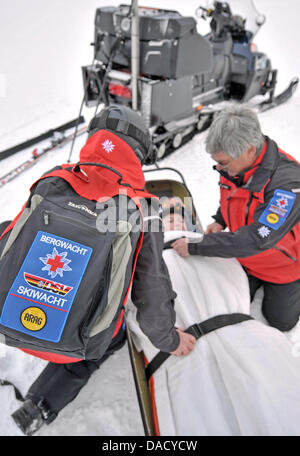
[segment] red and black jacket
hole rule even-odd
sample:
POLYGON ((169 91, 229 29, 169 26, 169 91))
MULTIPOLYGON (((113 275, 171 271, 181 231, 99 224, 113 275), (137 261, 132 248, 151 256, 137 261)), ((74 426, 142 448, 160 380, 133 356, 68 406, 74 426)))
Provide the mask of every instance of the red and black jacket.
POLYGON ((230 257, 236 257, 250 274, 263 280, 275 283, 287 283, 300 279, 300 165, 295 159, 278 148, 275 142, 266 137, 266 143, 260 155, 250 171, 246 172, 243 178, 242 185, 238 186, 234 181, 223 174, 220 178, 220 206, 214 219, 230 231, 205 235, 201 243, 189 243, 189 253, 207 256, 230 257), (292 204, 289 213, 281 213, 272 202, 276 200, 277 191, 291 198, 292 204), (272 223, 264 223, 267 217, 272 223), (274 223, 280 219, 279 227, 274 223))

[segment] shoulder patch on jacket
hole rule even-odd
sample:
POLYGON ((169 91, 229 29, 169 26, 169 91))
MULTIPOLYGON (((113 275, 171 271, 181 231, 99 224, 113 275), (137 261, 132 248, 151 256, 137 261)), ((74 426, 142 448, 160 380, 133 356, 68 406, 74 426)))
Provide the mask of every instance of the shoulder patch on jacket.
POLYGON ((286 190, 276 189, 268 205, 264 211, 261 215, 258 221, 263 224, 275 230, 279 229, 283 224, 287 218, 291 211, 295 201, 296 195, 286 190))

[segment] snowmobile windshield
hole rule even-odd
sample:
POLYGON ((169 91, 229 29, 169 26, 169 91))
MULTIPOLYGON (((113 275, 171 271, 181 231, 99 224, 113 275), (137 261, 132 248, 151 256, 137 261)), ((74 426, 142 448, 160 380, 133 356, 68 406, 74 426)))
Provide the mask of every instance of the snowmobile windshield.
MULTIPOLYGON (((230 8, 232 15, 241 20, 245 20, 244 26, 246 30, 251 32, 252 38, 256 35, 260 28, 264 23, 266 19, 264 15, 258 11, 255 5, 253 0, 227 0, 227 2, 220 2, 218 3, 228 4, 230 8)), ((201 5, 208 9, 212 8, 215 9, 215 5, 216 1, 208 0, 204 0, 201 5)))
POLYGON ((253 35, 253 38, 257 34, 260 28, 264 23, 266 18, 263 14, 258 11, 255 5, 253 0, 228 0, 227 4, 228 3, 231 9, 232 14, 235 16, 240 16, 244 19, 246 19, 245 26, 246 30, 250 31, 253 35))

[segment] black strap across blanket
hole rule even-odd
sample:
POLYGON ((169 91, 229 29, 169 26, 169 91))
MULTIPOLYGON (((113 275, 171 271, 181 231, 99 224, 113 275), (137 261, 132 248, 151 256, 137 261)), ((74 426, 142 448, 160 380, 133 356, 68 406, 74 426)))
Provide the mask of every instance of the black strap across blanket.
MULTIPOLYGON (((214 317, 208 319, 198 324, 194 324, 184 331, 195 336, 196 340, 204 335, 209 333, 220 328, 230 325, 236 324, 245 321, 253 319, 250 315, 239 313, 233 313, 229 314, 218 315, 214 317)), ((145 369, 146 377, 148 381, 151 377, 156 371, 170 355, 170 353, 160 351, 155 357, 154 357, 145 369)))

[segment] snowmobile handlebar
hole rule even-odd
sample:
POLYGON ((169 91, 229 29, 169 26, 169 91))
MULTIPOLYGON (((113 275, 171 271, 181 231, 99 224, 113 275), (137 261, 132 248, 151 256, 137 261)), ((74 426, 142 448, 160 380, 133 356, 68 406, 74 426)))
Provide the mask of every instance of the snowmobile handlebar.
POLYGON ((245 19, 238 15, 233 15, 230 7, 229 3, 225 2, 215 1, 213 7, 209 8, 205 8, 200 5, 196 10, 196 16, 204 19, 211 18, 210 26, 212 34, 216 38, 220 38, 225 37, 226 33, 230 33, 235 36, 241 36, 246 33, 245 26, 245 19))

